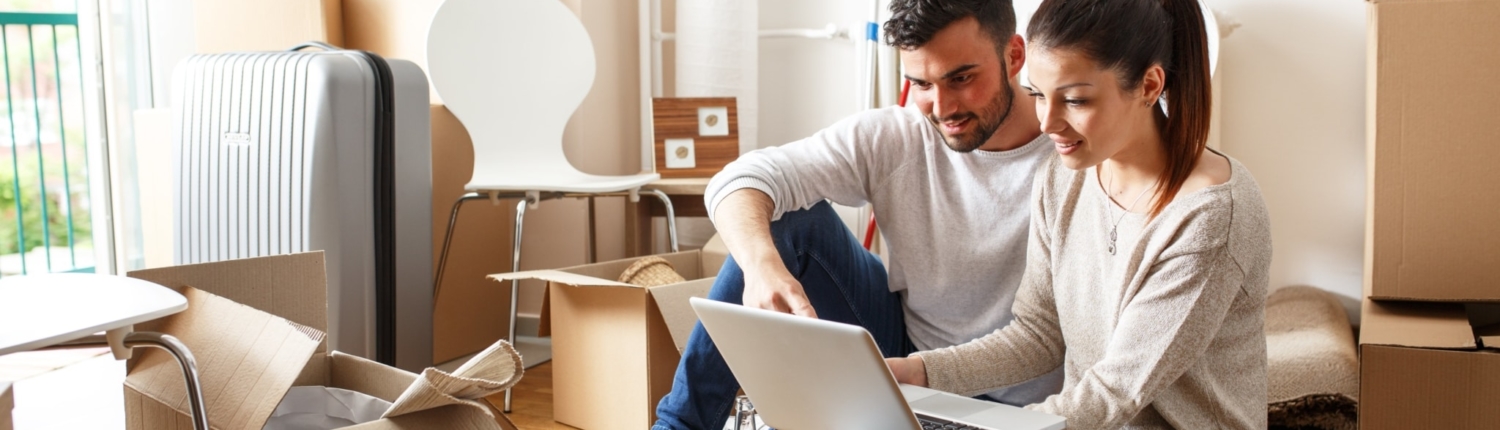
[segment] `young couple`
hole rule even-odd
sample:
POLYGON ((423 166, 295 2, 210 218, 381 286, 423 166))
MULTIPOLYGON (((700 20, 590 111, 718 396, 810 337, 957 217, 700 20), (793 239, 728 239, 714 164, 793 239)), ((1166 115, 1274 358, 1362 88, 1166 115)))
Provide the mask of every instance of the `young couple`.
MULTIPOLYGON (((890 108, 862 112, 801 141, 746 154, 713 179, 706 195, 710 214, 732 253, 709 298, 864 326, 875 339, 898 381, 1032 408, 1065 417, 1070 428, 1263 428, 1267 425, 1266 360, 1263 319, 1271 251, 1268 215, 1256 183, 1243 164, 1207 148, 1210 96, 1206 33, 1198 0, 1043 0, 1023 39, 1015 33, 1014 10, 1006 0, 894 0, 885 35, 899 50, 916 109, 890 108), (858 245, 824 199, 855 207, 871 201, 890 249, 889 269, 858 245)), ((656 429, 718 429, 724 425, 739 385, 700 324, 692 333, 670 393, 658 404, 656 429)))

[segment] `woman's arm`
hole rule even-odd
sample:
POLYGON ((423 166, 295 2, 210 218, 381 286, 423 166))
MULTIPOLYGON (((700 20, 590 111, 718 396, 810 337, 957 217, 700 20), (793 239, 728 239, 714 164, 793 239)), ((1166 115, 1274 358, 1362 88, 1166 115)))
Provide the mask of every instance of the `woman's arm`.
POLYGON ((1039 410, 1067 417, 1069 426, 1077 428, 1115 428, 1125 424, 1193 366, 1199 365, 1200 358, 1213 340, 1230 307, 1241 290, 1242 273, 1222 246, 1211 249, 1163 258, 1152 267, 1141 290, 1125 307, 1101 360, 1083 373, 1078 383, 1038 405, 1039 410))

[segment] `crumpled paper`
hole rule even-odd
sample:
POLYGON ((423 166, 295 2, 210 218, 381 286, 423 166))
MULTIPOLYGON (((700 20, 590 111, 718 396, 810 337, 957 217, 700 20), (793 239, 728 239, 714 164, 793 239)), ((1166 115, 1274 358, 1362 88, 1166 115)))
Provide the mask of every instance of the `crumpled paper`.
POLYGON ((421 374, 381 417, 388 418, 453 404, 466 404, 480 408, 488 415, 494 416, 489 408, 482 403, 484 398, 512 387, 520 380, 524 372, 523 363, 519 353, 508 342, 501 340, 478 354, 451 373, 430 367, 424 370, 421 374))
POLYGON ((340 428, 377 420, 391 406, 390 402, 363 393, 337 388, 318 386, 300 386, 289 389, 264 426, 262 430, 319 430, 340 428))

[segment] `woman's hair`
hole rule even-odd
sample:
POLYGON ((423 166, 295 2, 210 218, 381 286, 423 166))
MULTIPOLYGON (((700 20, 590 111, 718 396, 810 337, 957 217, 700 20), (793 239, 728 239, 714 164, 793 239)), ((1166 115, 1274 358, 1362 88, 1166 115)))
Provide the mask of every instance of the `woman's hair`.
POLYGON ((1206 147, 1211 109, 1211 92, 1205 24, 1198 0, 1044 0, 1028 25, 1027 39, 1032 45, 1046 49, 1069 49, 1081 53, 1097 62, 1100 68, 1116 72, 1124 89, 1131 90, 1138 88, 1148 68, 1157 63, 1165 70, 1164 100, 1168 111, 1156 110, 1167 156, 1167 169, 1157 182, 1163 195, 1151 209, 1151 217, 1159 214, 1175 197, 1206 147))
POLYGON ((996 52, 1003 53, 1015 31, 1016 17, 1010 0, 893 0, 889 7, 893 16, 884 24, 884 31, 889 44, 900 49, 915 49, 929 42, 938 31, 963 18, 974 17, 995 45, 996 52))

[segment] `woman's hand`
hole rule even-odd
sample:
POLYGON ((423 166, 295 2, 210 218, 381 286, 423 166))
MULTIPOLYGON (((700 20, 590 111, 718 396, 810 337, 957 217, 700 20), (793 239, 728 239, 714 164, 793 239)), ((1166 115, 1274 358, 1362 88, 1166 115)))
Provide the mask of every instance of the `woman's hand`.
POLYGON ((928 385, 925 370, 925 363, 919 356, 909 356, 911 357, 887 358, 885 360, 890 368, 898 383, 901 383, 924 387, 928 385))

